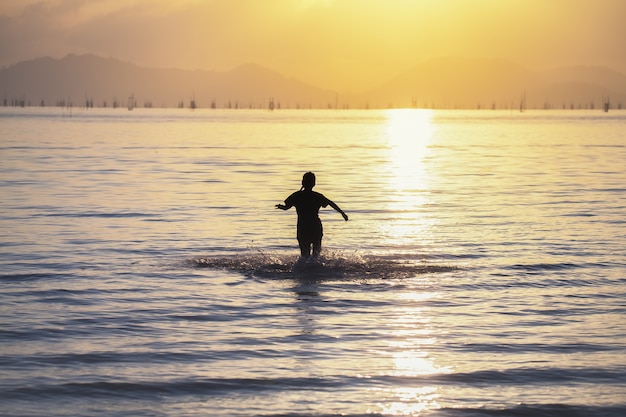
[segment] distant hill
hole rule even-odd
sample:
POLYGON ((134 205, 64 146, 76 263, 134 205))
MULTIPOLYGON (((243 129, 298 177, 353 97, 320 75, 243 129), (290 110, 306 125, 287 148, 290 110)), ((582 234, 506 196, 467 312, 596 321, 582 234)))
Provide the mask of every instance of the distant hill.
POLYGON ((374 106, 385 105, 399 107, 414 105, 421 107, 468 108, 492 108, 519 107, 521 98, 525 96, 527 108, 601 107, 603 97, 609 97, 614 108, 621 103, 626 106, 626 76, 610 69, 601 67, 566 67, 543 71, 534 71, 509 61, 498 59, 478 59, 442 58, 428 61, 414 67, 378 88, 361 95, 354 96, 353 100, 367 101, 374 106))
POLYGON ((518 108, 524 95, 528 108, 601 107, 603 98, 609 96, 613 108, 626 104, 626 76, 610 69, 601 67, 568 67, 542 71, 534 71, 509 61, 498 59, 477 59, 443 58, 423 62, 375 89, 359 94, 337 96, 334 92, 315 87, 254 64, 246 64, 227 72, 146 68, 115 59, 98 57, 93 55, 69 55, 63 59, 41 58, 22 62, 0 71, 0 104, 11 105, 50 106, 71 103, 75 106, 84 106, 89 103, 96 107, 127 106, 131 95, 137 106, 172 107, 182 105, 189 107, 193 98, 198 107, 266 108, 272 98, 276 106, 294 108, 324 108, 337 106, 354 108, 401 107, 468 108, 518 108))
POLYGON ((23 100, 36 107, 43 102, 46 106, 71 101, 74 106, 84 106, 87 101, 92 101, 95 107, 119 105, 126 106, 131 94, 138 106, 151 105, 155 107, 175 107, 182 103, 187 108, 193 98, 199 107, 211 107, 213 102, 218 107, 266 107, 273 97, 276 106, 280 105, 292 107, 321 107, 335 102, 335 93, 310 86, 302 82, 284 77, 277 73, 253 64, 244 65, 228 72, 203 71, 145 68, 115 59, 108 59, 90 55, 69 55, 62 59, 43 58, 22 62, 0 71, 0 97, 9 103, 23 100))

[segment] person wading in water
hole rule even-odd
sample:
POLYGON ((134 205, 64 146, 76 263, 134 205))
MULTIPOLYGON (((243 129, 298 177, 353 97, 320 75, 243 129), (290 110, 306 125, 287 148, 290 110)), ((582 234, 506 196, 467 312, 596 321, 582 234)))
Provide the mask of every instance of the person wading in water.
POLYGON ((276 208, 283 210, 287 210, 295 206, 298 215, 297 228, 297 236, 302 258, 309 258, 311 254, 315 257, 319 255, 321 251, 321 244, 323 233, 323 229, 321 221, 318 214, 321 207, 326 207, 329 205, 343 216, 344 220, 348 222, 348 217, 339 206, 322 194, 312 190, 316 183, 315 173, 308 172, 303 175, 302 182, 302 188, 298 191, 292 194, 285 200, 285 204, 277 204, 276 208))

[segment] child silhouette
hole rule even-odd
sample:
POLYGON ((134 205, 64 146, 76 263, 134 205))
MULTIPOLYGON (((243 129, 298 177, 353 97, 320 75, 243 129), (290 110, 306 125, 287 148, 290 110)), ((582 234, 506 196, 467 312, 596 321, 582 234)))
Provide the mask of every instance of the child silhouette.
POLYGON ((285 200, 285 204, 277 204, 276 208, 283 210, 287 210, 292 207, 296 207, 298 217, 297 226, 297 236, 302 258, 309 258, 311 255, 311 248, 313 256, 318 256, 321 251, 321 244, 323 233, 323 229, 321 221, 319 217, 319 209, 329 205, 343 216, 344 220, 348 222, 348 216, 334 202, 327 198, 322 194, 312 190, 316 182, 315 173, 308 172, 303 175, 302 182, 302 188, 298 191, 293 193, 285 200))

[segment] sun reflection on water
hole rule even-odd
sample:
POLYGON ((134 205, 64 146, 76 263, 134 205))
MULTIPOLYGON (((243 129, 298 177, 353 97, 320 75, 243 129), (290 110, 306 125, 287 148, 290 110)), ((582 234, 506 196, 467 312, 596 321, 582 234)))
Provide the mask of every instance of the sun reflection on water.
POLYGON ((438 396, 436 387, 426 386, 424 387, 400 387, 393 390, 397 400, 381 404, 380 410, 380 414, 387 415, 396 415, 400 416, 413 415, 418 415, 423 412, 439 408, 436 402, 438 396))
POLYGON ((440 407, 438 400, 440 396, 438 392, 438 387, 431 382, 430 377, 440 374, 452 372, 450 368, 444 366, 440 366, 432 356, 432 352, 436 350, 437 342, 437 329, 433 328, 430 322, 429 308, 423 304, 437 295, 437 293, 414 288, 397 296, 398 305, 393 312, 385 326, 388 330, 385 338, 387 346, 387 354, 391 360, 392 369, 389 370, 389 375, 403 380, 403 384, 397 384, 392 388, 383 388, 379 390, 378 394, 381 401, 377 404, 378 412, 384 415, 417 415, 440 407))
POLYGON ((431 235, 432 220, 419 214, 424 211, 423 207, 430 203, 429 173, 426 168, 426 164, 431 151, 430 147, 435 129, 432 110, 414 109, 394 109, 386 112, 387 119, 385 133, 388 146, 388 157, 387 175, 389 187, 388 210, 393 216, 389 221, 384 222, 383 233, 396 243, 403 246, 410 244, 418 236, 423 239, 431 235))
POLYGON ((420 109, 395 109, 386 111, 387 121, 385 130, 390 153, 390 167, 391 171, 390 180, 397 191, 411 191, 428 190, 428 177, 424 168, 424 160, 430 153, 430 146, 435 128, 433 122, 433 111, 420 109))
MULTIPOLYGON (((387 247, 411 248, 427 246, 428 241, 433 238, 434 220, 426 214, 430 211, 425 206, 431 204, 431 189, 432 173, 429 169, 429 160, 432 150, 432 142, 436 128, 433 122, 433 111, 417 109, 397 109, 386 112, 387 119, 385 131, 388 152, 387 157, 387 179, 389 191, 387 206, 389 217, 381 225, 382 231, 388 240, 387 247)), ((397 305, 387 326, 387 351, 392 367, 388 375, 400 378, 406 382, 397 387, 380 390, 379 413, 386 415, 417 415, 439 408, 439 397, 438 388, 429 377, 451 372, 450 368, 438 364, 432 355, 436 350, 438 341, 436 331, 430 323, 426 302, 438 295, 420 287, 397 295, 397 305)))

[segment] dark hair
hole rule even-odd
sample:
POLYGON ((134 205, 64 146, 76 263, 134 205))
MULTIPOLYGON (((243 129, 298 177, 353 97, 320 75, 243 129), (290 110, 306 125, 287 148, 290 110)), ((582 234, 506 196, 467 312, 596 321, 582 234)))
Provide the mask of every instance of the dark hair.
POLYGON ((305 189, 311 189, 315 186, 316 182, 316 178, 314 173, 309 171, 304 174, 302 180, 302 188, 305 189))

